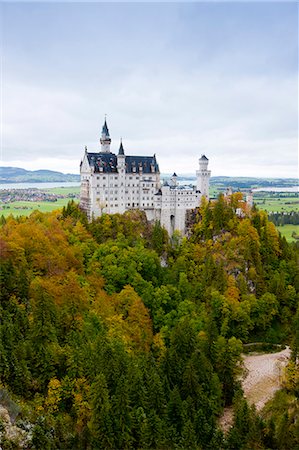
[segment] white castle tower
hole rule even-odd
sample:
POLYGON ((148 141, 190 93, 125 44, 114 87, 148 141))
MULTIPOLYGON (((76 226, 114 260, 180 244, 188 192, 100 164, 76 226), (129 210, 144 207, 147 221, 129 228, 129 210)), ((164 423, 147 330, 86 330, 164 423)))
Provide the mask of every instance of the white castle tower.
POLYGON ((111 139, 109 133, 108 127, 105 118, 104 126, 103 124, 102 131, 100 140, 101 146, 101 153, 110 153, 110 149, 111 139))
POLYGON ((197 190, 199 190, 200 191, 202 196, 205 196, 208 200, 209 198, 209 182, 211 174, 211 172, 208 168, 208 162, 209 162, 208 158, 204 155, 203 154, 199 160, 199 169, 196 173, 197 179, 197 190))

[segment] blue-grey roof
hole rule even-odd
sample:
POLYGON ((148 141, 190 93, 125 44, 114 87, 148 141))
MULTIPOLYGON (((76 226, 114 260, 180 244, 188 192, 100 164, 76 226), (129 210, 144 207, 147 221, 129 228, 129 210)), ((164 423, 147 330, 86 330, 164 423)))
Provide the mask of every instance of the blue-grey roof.
POLYGON ((111 153, 87 153, 88 160, 90 165, 94 167, 95 172, 99 172, 101 167, 103 168, 103 172, 117 172, 117 158, 115 154, 111 153))
MULTIPOLYGON (((141 166, 142 168, 142 173, 159 173, 159 167, 155 155, 153 156, 125 156, 126 173, 138 173, 141 166)), ((105 153, 102 152, 98 153, 87 153, 88 160, 90 165, 94 167, 95 172, 100 172, 100 168, 103 168, 102 172, 108 173, 113 172, 117 172, 117 155, 110 153, 105 153)))
POLYGON ((157 163, 155 155, 153 156, 126 156, 125 160, 126 168, 126 172, 129 173, 133 173, 134 171, 138 172, 140 167, 142 167, 143 174, 144 173, 150 173, 154 172, 155 173, 159 172, 159 167, 157 163))
POLYGON ((120 155, 124 155, 124 150, 123 145, 121 140, 119 151, 118 154, 120 155))
POLYGON ((104 134, 108 137, 110 137, 109 132, 108 125, 107 127, 106 118, 103 126, 102 129, 102 134, 104 134))
POLYGON ((204 155, 202 155, 200 159, 201 160, 208 160, 208 158, 204 155))

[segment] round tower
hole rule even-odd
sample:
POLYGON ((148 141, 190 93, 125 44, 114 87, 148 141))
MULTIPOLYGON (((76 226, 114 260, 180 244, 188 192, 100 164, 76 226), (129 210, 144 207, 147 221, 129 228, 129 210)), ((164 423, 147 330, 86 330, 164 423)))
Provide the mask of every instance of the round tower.
POLYGON ((211 172, 208 168, 208 162, 209 162, 208 158, 204 155, 203 154, 199 160, 199 169, 196 173, 197 179, 197 191, 198 189, 201 193, 203 197, 204 195, 208 200, 209 198, 209 182, 211 174, 211 172))

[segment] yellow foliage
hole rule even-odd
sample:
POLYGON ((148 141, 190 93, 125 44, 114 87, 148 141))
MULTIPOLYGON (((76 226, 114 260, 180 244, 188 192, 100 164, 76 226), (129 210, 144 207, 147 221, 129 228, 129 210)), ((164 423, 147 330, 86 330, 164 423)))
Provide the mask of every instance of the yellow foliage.
POLYGON ((288 390, 292 392, 294 391, 298 391, 299 387, 299 363, 295 363, 292 359, 288 364, 285 370, 284 385, 288 390))
POLYGON ((124 318, 123 323, 123 339, 128 342, 134 349, 139 350, 149 351, 153 336, 152 328, 152 324, 149 313, 147 309, 139 296, 132 286, 127 285, 120 293, 115 296, 115 300, 116 310, 120 313, 122 313, 124 318))
POLYGON ((53 378, 49 381, 48 388, 48 394, 46 398, 45 403, 46 409, 47 407, 50 412, 54 412, 58 410, 59 403, 61 399, 62 388, 61 383, 57 378, 53 378))
POLYGON ((72 392, 73 396, 73 403, 77 418, 76 422, 76 426, 77 432, 80 432, 87 424, 91 417, 90 395, 90 387, 86 379, 83 377, 76 380, 74 384, 74 387, 72 392))
POLYGON ((278 255, 282 254, 281 253, 279 242, 279 237, 278 232, 275 226, 272 222, 269 221, 268 223, 267 221, 266 232, 270 241, 270 245, 271 245, 273 251, 278 255))
POLYGON ((153 339, 153 350, 157 352, 159 356, 158 359, 160 360, 165 354, 166 350, 166 346, 163 338, 160 332, 156 334, 153 339))
POLYGON ((240 292, 236 285, 236 283, 235 278, 231 275, 228 276, 227 286, 228 286, 225 292, 225 296, 230 302, 235 303, 239 301, 240 297, 240 292))

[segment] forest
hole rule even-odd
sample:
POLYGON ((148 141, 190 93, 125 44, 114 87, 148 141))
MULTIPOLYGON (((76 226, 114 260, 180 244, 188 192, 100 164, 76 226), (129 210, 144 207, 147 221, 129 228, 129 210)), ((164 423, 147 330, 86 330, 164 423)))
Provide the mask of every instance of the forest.
POLYGON ((28 217, 2 217, 0 231, 1 278, 0 331, 0 401, 15 418, 16 426, 25 431, 22 443, 8 437, 0 420, 0 443, 2 450, 27 449, 45 450, 150 449, 168 450, 299 449, 299 244, 288 244, 262 210, 246 208, 239 193, 210 202, 204 201, 191 217, 189 235, 183 238, 177 232, 170 238, 159 223, 149 225, 143 212, 133 210, 121 215, 105 215, 88 223, 86 217, 72 200, 61 210, 49 213, 34 212, 28 217), (247 404, 240 384, 243 345, 252 342, 290 345, 291 358, 284 376, 284 385, 261 415, 247 404), (233 404, 234 420, 232 428, 225 434, 218 424, 224 407, 233 404), (242 214, 235 214, 241 208, 242 214))
POLYGON ((275 224, 277 226, 282 226, 288 224, 299 225, 299 212, 297 211, 293 211, 289 212, 282 212, 270 213, 269 216, 269 220, 275 224))

